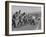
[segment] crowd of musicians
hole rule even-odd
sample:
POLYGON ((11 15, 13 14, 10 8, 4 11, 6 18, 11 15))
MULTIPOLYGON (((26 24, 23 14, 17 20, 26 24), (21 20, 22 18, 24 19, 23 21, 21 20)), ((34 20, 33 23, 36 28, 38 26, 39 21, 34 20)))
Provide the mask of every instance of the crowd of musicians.
POLYGON ((12 24, 14 27, 14 28, 18 27, 29 24, 29 25, 33 25, 31 24, 35 25, 36 23, 35 22, 36 18, 38 20, 40 20, 40 17, 33 16, 29 14, 26 14, 24 11, 22 14, 20 9, 19 11, 17 11, 13 14, 12 19, 12 24))

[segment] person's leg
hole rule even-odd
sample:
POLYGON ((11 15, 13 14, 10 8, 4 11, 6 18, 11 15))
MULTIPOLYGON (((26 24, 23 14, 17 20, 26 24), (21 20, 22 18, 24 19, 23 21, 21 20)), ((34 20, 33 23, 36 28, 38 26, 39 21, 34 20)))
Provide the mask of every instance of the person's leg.
POLYGON ((34 20, 32 18, 31 24, 34 24, 34 20))
POLYGON ((33 25, 35 25, 35 21, 33 19, 33 25))
POLYGON ((15 20, 12 20, 12 24, 14 27, 15 29, 16 25, 15 20))
POLYGON ((29 22, 31 26, 32 24, 32 20, 30 18, 29 22))
POLYGON ((16 28, 16 24, 14 20, 14 28, 16 28))

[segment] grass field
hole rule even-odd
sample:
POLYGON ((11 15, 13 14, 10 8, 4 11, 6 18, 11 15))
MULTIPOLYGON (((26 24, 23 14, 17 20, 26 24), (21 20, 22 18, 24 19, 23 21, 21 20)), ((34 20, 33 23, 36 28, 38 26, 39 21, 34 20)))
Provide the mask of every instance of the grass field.
POLYGON ((23 26, 15 28, 13 26, 13 31, 18 31, 22 30, 20 31, 25 30, 36 30, 41 29, 41 23, 40 25, 41 22, 40 21, 38 22, 34 25, 31 25, 27 24, 23 26))

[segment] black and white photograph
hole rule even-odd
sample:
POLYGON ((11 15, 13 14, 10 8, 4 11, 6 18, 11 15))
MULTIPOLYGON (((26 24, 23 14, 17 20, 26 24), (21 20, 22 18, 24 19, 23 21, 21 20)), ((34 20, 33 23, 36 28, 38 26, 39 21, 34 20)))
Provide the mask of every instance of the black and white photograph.
POLYGON ((31 3, 27 2, 23 3, 25 2, 16 2, 12 3, 14 2, 9 2, 9 6, 8 4, 9 8, 9 34, 27 34, 31 33, 29 34, 37 33, 35 34, 40 33, 44 33, 44 3, 38 3, 40 4, 35 3, 31 3))
POLYGON ((28 6, 18 6, 12 5, 12 29, 13 31, 17 31, 21 30, 19 31, 24 30, 40 30, 41 28, 41 7, 28 6))

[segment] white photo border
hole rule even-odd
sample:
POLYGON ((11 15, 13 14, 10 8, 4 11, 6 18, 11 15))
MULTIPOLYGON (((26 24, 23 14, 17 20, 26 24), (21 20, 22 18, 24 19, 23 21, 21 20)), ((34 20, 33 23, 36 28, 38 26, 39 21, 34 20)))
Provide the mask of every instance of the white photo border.
POLYGON ((44 15, 43 7, 45 6, 41 5, 32 4, 28 4, 16 3, 9 3, 9 34, 21 34, 32 33, 38 33, 43 32, 44 26, 44 21, 43 23, 44 19, 43 21, 44 17, 43 19, 44 15), (21 31, 12 31, 12 14, 11 9, 12 5, 21 6, 36 6, 41 7, 41 21, 42 19, 41 24, 41 30, 33 30, 21 31))

